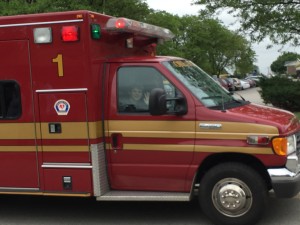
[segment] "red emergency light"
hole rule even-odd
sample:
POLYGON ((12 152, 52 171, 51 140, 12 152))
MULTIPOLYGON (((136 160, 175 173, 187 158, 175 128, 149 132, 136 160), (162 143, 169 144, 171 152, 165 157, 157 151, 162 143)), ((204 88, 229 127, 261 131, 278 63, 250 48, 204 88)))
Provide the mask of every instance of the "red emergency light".
POLYGON ((168 29, 137 21, 125 18, 111 18, 107 21, 106 25, 106 29, 107 31, 118 32, 135 33, 133 34, 141 35, 149 37, 157 38, 164 41, 167 40, 171 40, 174 36, 174 34, 168 29))
POLYGON ((126 25, 126 24, 124 20, 125 19, 119 18, 121 19, 117 19, 115 23, 116 28, 119 29, 124 29, 126 25))
POLYGON ((62 40, 67 42, 71 42, 78 41, 79 39, 79 28, 76 26, 64 26, 63 25, 61 34, 62 36, 62 40))

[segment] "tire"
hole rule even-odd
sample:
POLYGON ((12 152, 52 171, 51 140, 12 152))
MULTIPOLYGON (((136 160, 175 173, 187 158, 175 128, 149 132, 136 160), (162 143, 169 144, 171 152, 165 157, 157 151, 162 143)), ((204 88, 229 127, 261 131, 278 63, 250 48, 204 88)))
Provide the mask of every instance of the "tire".
POLYGON ((214 167, 207 172, 202 179, 199 190, 199 200, 202 211, 216 224, 229 225, 253 225, 261 218, 266 207, 268 197, 266 184, 260 175, 252 168, 246 165, 239 163, 232 162, 230 163, 223 163, 214 167))

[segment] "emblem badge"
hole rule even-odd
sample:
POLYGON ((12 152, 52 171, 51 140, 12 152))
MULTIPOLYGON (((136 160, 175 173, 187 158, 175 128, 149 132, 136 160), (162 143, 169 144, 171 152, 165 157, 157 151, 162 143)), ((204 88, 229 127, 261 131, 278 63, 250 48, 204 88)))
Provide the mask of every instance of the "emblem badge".
POLYGON ((70 105, 69 102, 63 99, 59 99, 61 100, 56 101, 54 105, 54 108, 58 115, 67 115, 70 109, 70 105))

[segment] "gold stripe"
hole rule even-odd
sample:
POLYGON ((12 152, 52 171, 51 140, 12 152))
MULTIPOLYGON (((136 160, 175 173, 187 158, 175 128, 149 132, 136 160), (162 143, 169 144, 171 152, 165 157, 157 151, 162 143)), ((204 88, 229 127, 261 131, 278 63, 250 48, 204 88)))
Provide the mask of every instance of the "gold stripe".
POLYGON ((41 123, 42 139, 87 139, 88 137, 88 132, 87 126, 89 125, 85 122, 75 122, 77 123, 71 122, 63 122, 65 123, 61 123, 61 125, 62 133, 49 133, 49 123, 41 123))
POLYGON ((277 128, 273 126, 264 125, 252 123, 230 122, 212 121, 133 121, 117 121, 107 121, 107 126, 109 131, 106 131, 106 136, 111 136, 112 133, 122 133, 123 137, 165 138, 186 138, 207 139, 231 139, 244 140, 250 135, 267 135, 271 137, 278 135, 279 133, 277 128), (199 127, 200 123, 211 124, 219 124, 223 126, 219 129, 204 129, 199 127))
POLYGON ((34 123, 0 123, 0 139, 35 139, 35 128, 34 123))
POLYGON ((223 126, 219 129, 210 129, 209 128, 209 132, 214 133, 225 133, 223 132, 230 133, 246 133, 263 134, 267 134, 278 135, 278 131, 277 127, 273 126, 259 124, 253 123, 230 122, 215 121, 197 121, 197 132, 202 132, 202 131, 206 132, 208 129, 200 128, 199 126, 201 123, 206 124, 220 124, 223 126))
POLYGON ((273 152, 271 148, 265 148, 249 147, 245 147, 223 146, 207 146, 195 145, 197 146, 189 145, 171 145, 149 144, 124 144, 123 146, 123 150, 130 150, 161 151, 166 151, 187 152, 193 152, 194 146, 195 148, 195 152, 238 152, 256 154, 273 154, 273 152))
POLYGON ((127 131, 129 132, 123 131, 124 132, 116 131, 110 131, 112 132, 107 132, 108 135, 106 136, 111 136, 111 134, 116 133, 122 133, 123 138, 124 137, 128 137, 147 138, 194 138, 195 134, 195 132, 175 132, 169 131, 171 132, 151 131, 135 131, 137 132, 131 131, 127 131))
POLYGON ((87 139, 88 137, 92 139, 95 139, 103 136, 102 122, 100 121, 96 121, 98 122, 65 122, 61 123, 62 129, 62 133, 52 134, 54 133, 49 133, 48 123, 41 123, 42 138, 45 139, 87 139))
POLYGON ((169 145, 151 144, 124 144, 123 147, 124 150, 141 150, 161 151, 166 151, 189 152, 193 152, 194 146, 192 145, 169 145))
POLYGON ((227 152, 241 153, 260 154, 274 154, 271 148, 266 148, 248 147, 243 147, 225 146, 204 146, 196 145, 195 150, 195 152, 201 152, 220 153, 224 152, 229 153, 227 152))
POLYGON ((0 152, 36 152, 37 150, 36 146, 0 146, 0 152))
POLYGON ((216 133, 208 132, 197 132, 196 135, 196 139, 214 139, 231 140, 247 140, 247 137, 250 135, 261 135, 266 136, 266 135, 270 138, 271 138, 277 135, 272 134, 262 133, 220 133, 214 132, 216 133))
POLYGON ((0 146, 0 152, 35 152, 37 151, 42 152, 40 151, 49 152, 89 152, 89 146, 69 146, 70 145, 66 146, 24 146, 0 146))
POLYGON ((69 146, 42 146, 42 151, 45 152, 89 152, 89 147, 87 146, 71 146, 67 145, 69 146))
POLYGON ((49 123, 36 123, 36 125, 33 123, 0 123, 0 139, 7 139, 11 140, 16 139, 22 140, 29 139, 62 139, 85 139, 89 138, 94 139, 99 138, 103 136, 103 130, 101 121, 95 122, 61 122, 62 129, 62 133, 54 134, 49 134, 49 126, 48 128, 49 123))
POLYGON ((89 129, 89 137, 92 139, 94 139, 103 137, 103 128, 102 121, 99 121, 95 122, 90 122, 88 123, 89 129))
MULTIPOLYGON (((240 139, 244 140, 249 135, 267 135, 271 137, 278 135, 278 129, 273 126, 263 125, 252 123, 229 122, 213 121, 138 121, 134 120, 128 121, 115 120, 105 121, 107 129, 105 135, 110 137, 112 133, 121 133, 125 137, 167 138, 182 138, 215 139, 240 139), (204 129, 199 127, 199 123, 212 124, 220 124, 223 126, 219 129, 204 129)), ((101 120, 96 122, 65 122, 61 123, 62 127, 62 133, 56 134, 50 134, 49 132, 48 123, 37 123, 35 127, 33 123, 0 123, 0 139, 36 139, 87 139, 88 137, 92 139, 101 138, 103 135, 101 120), (37 133, 37 137, 35 137, 35 133, 37 133), (39 136, 41 132, 42 137, 39 136)))
POLYGON ((143 121, 131 120, 133 121, 127 120, 126 121, 120 120, 110 120, 109 122, 108 120, 109 130, 110 132, 139 131, 144 131, 151 132, 155 131, 162 132, 194 132, 195 130, 195 121, 143 121))

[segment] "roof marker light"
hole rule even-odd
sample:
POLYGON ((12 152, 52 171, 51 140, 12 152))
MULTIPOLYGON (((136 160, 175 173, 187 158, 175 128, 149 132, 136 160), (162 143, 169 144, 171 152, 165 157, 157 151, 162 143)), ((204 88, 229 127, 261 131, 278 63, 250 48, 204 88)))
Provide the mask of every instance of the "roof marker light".
POLYGON ((51 43, 52 41, 52 29, 49 27, 46 27, 42 28, 35 28, 33 29, 34 39, 34 43, 40 44, 51 43))
POLYGON ((62 36, 62 40, 67 42, 71 42, 78 41, 79 39, 79 28, 76 26, 64 26, 63 25, 61 34, 62 36))
POLYGON ((137 21, 128 19, 126 18, 111 18, 107 21, 106 26, 106 30, 116 32, 121 32, 134 33, 138 35, 141 35, 149 37, 157 38, 160 40, 171 40, 174 36, 174 34, 169 30, 168 29, 137 21))
POLYGON ((91 24, 91 35, 92 39, 100 39, 101 35, 101 29, 99 24, 91 24))

